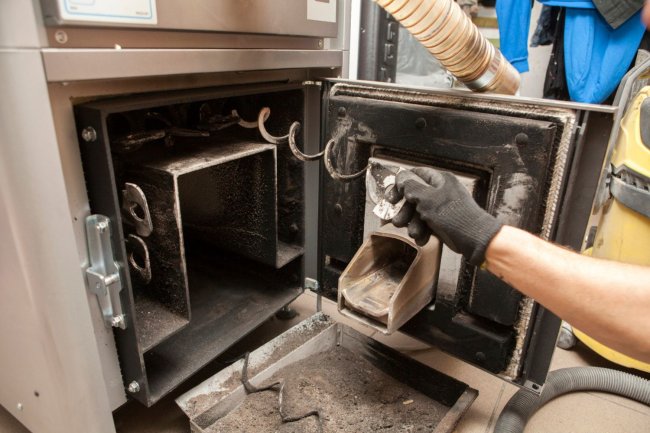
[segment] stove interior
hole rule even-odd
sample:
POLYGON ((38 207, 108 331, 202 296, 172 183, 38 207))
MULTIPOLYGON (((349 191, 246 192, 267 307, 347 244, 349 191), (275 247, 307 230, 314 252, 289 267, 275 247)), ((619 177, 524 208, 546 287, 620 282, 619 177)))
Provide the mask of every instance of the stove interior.
POLYGON ((122 365, 133 365, 145 389, 144 401, 150 405, 300 294, 304 246, 304 164, 293 157, 286 143, 272 144, 261 135, 258 122, 263 122, 264 132, 274 137, 285 135, 293 121, 302 122, 304 95, 299 89, 266 93, 236 95, 211 99, 167 96, 159 99, 144 97, 100 104, 105 124, 105 136, 113 197, 95 193, 91 174, 97 167, 92 152, 82 146, 92 212, 100 212, 103 203, 116 199, 114 220, 122 241, 125 267, 128 271, 126 292, 134 310, 126 331, 135 332, 129 347, 120 351, 122 365), (269 108, 270 115, 260 116, 261 108, 269 108))

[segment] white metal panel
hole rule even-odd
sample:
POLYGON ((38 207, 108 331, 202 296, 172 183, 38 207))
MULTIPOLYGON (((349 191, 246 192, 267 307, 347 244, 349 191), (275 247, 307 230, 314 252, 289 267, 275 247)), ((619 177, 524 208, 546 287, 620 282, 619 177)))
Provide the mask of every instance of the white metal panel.
POLYGON ((40 53, 36 50, 0 50, 0 92, 3 96, 0 106, 0 200, 0 327, 0 402, 33 432, 63 433, 74 432, 115 432, 91 319, 86 291, 72 224, 40 53))
POLYGON ((30 1, 26 0, 16 1, 11 1, 5 0, 0 2, 0 47, 17 48, 33 48, 45 46, 47 41, 45 29, 42 22, 40 5, 37 0, 30 1))
POLYGON ((126 78, 238 71, 265 70, 297 68, 305 68, 338 67, 342 66, 342 52, 337 50, 235 49, 130 49, 126 50, 96 49, 43 49, 43 57, 47 78, 49 82, 100 79, 126 78))

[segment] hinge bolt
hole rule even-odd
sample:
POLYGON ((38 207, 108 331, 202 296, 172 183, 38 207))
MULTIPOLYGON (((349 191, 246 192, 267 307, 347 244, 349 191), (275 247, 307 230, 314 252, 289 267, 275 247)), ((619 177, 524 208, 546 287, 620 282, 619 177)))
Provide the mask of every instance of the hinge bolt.
POLYGON ((319 281, 311 278, 305 278, 304 283, 304 288, 306 289, 310 289, 316 292, 320 292, 320 285, 319 281))
POLYGON ((128 389, 127 387, 128 392, 134 394, 140 391, 140 386, 138 382, 137 381, 133 381, 128 385, 128 389))
POLYGON ((94 142, 97 138, 97 134, 96 130, 92 127, 87 127, 82 130, 81 135, 82 139, 87 142, 94 142))

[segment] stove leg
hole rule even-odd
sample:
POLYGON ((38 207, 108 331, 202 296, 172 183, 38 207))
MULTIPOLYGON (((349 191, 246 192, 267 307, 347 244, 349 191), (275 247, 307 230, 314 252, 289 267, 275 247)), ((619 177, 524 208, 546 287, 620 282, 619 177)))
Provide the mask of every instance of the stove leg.
POLYGON ((298 314, 296 310, 287 306, 283 306, 275 315, 276 317, 281 320, 290 320, 296 317, 298 314))

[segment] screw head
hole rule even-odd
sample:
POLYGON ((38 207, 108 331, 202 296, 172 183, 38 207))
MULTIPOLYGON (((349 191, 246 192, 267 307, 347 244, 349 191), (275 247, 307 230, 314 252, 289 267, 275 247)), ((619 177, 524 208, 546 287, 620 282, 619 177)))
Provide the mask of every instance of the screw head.
POLYGON ((120 327, 124 321, 124 315, 117 315, 112 318, 111 323, 112 327, 120 327))
POLYGON ((318 42, 318 46, 319 48, 323 48, 324 44, 323 40, 321 39, 319 39, 318 42))
POLYGON ((345 117, 346 115, 346 109, 343 107, 339 107, 337 111, 338 116, 341 117, 345 117))
POLYGON ((529 138, 527 134, 523 133, 518 133, 515 137, 515 143, 520 146, 528 144, 529 138))
POLYGON ((82 130, 81 135, 82 139, 87 142, 94 142, 97 138, 97 134, 96 130, 92 127, 87 127, 82 130))
POLYGON ((133 381, 128 385, 127 389, 129 393, 136 393, 140 391, 140 386, 138 382, 137 381, 133 381))
POLYGON ((105 231, 108 227, 108 223, 106 221, 102 221, 97 223, 97 229, 100 233, 104 233, 105 231))
POLYGON ((17 407, 16 405, 18 411, 22 411, 23 409, 23 404, 19 402, 18 404, 17 402, 17 407))
POLYGON ((58 43, 63 44, 67 43, 68 39, 68 36, 66 32, 62 30, 57 30, 54 35, 55 39, 58 43))
POLYGON ((427 123, 425 119, 421 117, 416 119, 415 124, 416 128, 420 129, 424 129, 427 125, 427 123))

